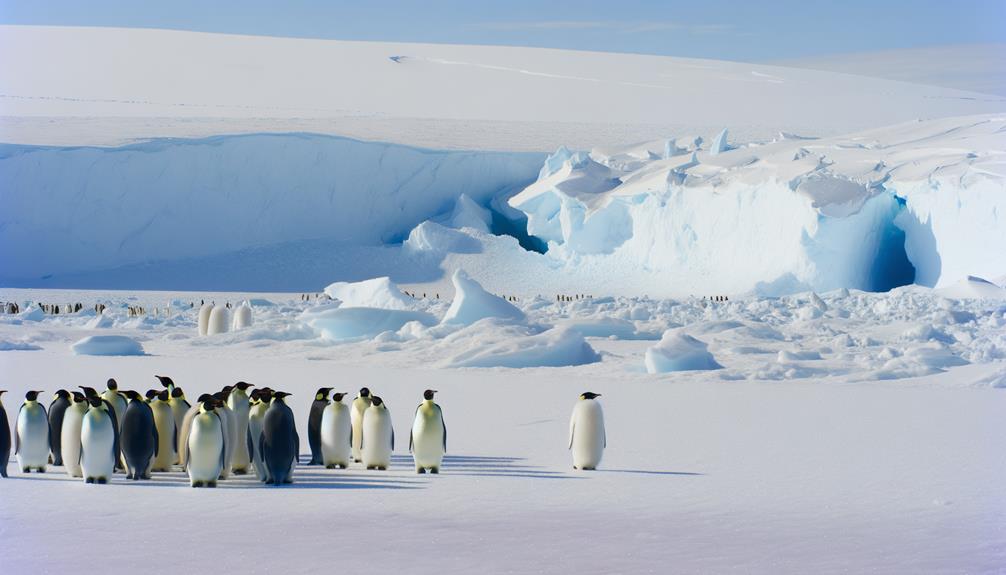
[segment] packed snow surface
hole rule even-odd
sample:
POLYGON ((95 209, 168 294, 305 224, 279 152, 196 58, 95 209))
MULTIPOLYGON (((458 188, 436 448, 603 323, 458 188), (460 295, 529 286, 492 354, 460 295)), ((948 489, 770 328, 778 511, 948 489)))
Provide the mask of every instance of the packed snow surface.
POLYGON ((144 355, 143 346, 133 338, 117 335, 92 335, 84 338, 74 343, 71 348, 75 355, 113 356, 144 355))

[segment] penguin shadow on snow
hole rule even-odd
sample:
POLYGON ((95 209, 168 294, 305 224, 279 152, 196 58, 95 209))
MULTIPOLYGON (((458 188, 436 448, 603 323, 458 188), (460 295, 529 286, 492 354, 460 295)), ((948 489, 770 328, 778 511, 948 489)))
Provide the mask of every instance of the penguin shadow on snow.
MULTIPOLYGON (((545 479, 583 479, 562 472, 546 470, 540 467, 526 464, 524 458, 500 456, 475 456, 445 455, 441 472, 446 475, 482 477, 503 477, 545 479)), ((412 456, 398 455, 392 455, 392 466, 400 465, 414 470, 412 456)))

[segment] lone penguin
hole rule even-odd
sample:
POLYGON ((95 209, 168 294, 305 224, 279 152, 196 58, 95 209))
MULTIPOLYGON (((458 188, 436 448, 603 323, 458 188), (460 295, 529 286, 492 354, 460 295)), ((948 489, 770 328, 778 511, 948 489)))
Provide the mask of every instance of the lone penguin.
POLYGON ((606 444, 606 435, 605 431, 603 413, 600 403, 595 399, 601 395, 590 391, 579 395, 579 399, 574 408, 570 421, 569 448, 572 452, 574 469, 583 470, 595 470, 601 460, 606 444))
POLYGON ((291 394, 284 392, 275 392, 269 407, 263 419, 263 428, 259 443, 268 476, 267 482, 273 485, 280 485, 286 483, 292 483, 292 472, 297 460, 299 445, 299 436, 296 430, 294 415, 283 399, 291 394))
POLYGON ((127 479, 135 480, 144 479, 150 479, 151 467, 159 445, 159 438, 152 408, 143 399, 136 391, 125 391, 124 395, 130 399, 124 412, 121 426, 120 445, 126 463, 127 473, 127 479))
POLYGON ((54 399, 50 404, 48 411, 50 452, 52 464, 58 466, 63 466, 63 461, 61 451, 61 432, 64 419, 65 413, 71 404, 70 393, 63 389, 61 389, 56 392, 54 399))
POLYGON ((7 478, 8 474, 7 470, 11 449, 11 438, 9 422, 7 414, 2 402, 2 396, 8 390, 0 390, 0 477, 7 478))
POLYGON ((364 414, 363 423, 364 441, 361 450, 364 464, 368 470, 372 469, 385 470, 390 466, 391 456, 394 449, 394 431, 390 414, 381 397, 373 396, 371 405, 364 414))
POLYGON ((86 483, 106 484, 111 479, 118 456, 112 410, 107 403, 99 397, 92 397, 89 401, 89 407, 82 421, 80 462, 84 478, 86 483))
POLYGON ((325 408, 322 416, 320 436, 321 441, 322 461, 326 468, 331 469, 338 467, 344 469, 348 467, 351 457, 352 433, 352 425, 349 406, 342 402, 346 393, 334 393, 330 404, 325 408))
POLYGON ((160 472, 169 472, 176 459, 177 449, 177 436, 175 430, 175 419, 169 403, 170 394, 168 389, 163 389, 149 404, 152 411, 158 438, 158 444, 155 457, 151 465, 151 471, 160 472))
POLYGON ((410 443, 409 448, 412 453, 417 473, 422 474, 428 470, 434 474, 438 474, 446 451, 447 441, 447 432, 441 407, 433 401, 436 390, 426 389, 423 395, 424 399, 416 410, 414 421, 410 435, 410 443))
POLYGON ((318 389, 310 408, 308 422, 308 440, 312 455, 308 465, 321 465, 323 461, 321 449, 321 429, 322 417, 325 409, 329 403, 328 397, 333 388, 324 387, 318 389))
POLYGON ((227 406, 233 415, 236 433, 233 439, 234 443, 231 449, 232 453, 231 470, 235 475, 242 475, 247 473, 251 462, 251 453, 246 438, 248 430, 250 407, 250 399, 246 390, 254 385, 243 381, 235 384, 227 400, 227 406))
POLYGON ((222 474, 225 463, 226 446, 225 448, 226 435, 223 421, 219 416, 216 410, 216 400, 210 399, 199 404, 199 412, 192 421, 191 428, 185 448, 188 452, 186 457, 188 474, 192 488, 205 487, 216 487, 218 479, 222 474))
POLYGON ((42 391, 28 391, 25 396, 25 401, 20 408, 16 422, 15 437, 15 451, 20 469, 25 473, 29 473, 33 468, 41 473, 45 472, 48 461, 49 449, 49 425, 46 410, 38 401, 38 395, 42 391))
POLYGON ((82 477, 83 473, 80 464, 81 431, 84 415, 89 407, 89 402, 83 393, 73 391, 72 398, 72 403, 65 412, 61 431, 61 455, 66 473, 71 477, 82 477))
POLYGON ((361 448, 363 440, 363 420, 365 412, 372 404, 371 392, 366 386, 360 389, 358 396, 353 400, 351 411, 352 435, 352 457, 355 462, 362 462, 362 457, 361 448))

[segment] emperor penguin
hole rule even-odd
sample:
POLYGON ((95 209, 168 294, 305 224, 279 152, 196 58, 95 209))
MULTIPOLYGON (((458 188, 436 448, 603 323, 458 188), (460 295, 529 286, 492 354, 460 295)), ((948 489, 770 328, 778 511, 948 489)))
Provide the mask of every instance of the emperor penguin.
POLYGON ((92 397, 89 401, 89 408, 83 418, 81 434, 80 463, 86 483, 93 483, 104 484, 111 480, 117 458, 115 430, 113 429, 111 407, 99 397, 92 397))
POLYGON ((230 476, 234 452, 234 445, 237 440, 237 423, 236 418, 233 412, 227 405, 227 401, 233 388, 227 386, 220 392, 213 394, 214 399, 216 400, 215 411, 223 423, 225 436, 225 459, 223 468, 220 479, 226 479, 230 476))
POLYGON ((263 419, 270 405, 272 389, 267 388, 253 390, 251 397, 251 403, 249 411, 249 421, 246 439, 247 449, 249 450, 257 479, 262 482, 267 481, 267 469, 264 462, 259 444, 262 433, 263 419))
POLYGON ((273 485, 280 485, 284 483, 292 483, 292 472, 297 460, 299 448, 299 436, 296 430, 294 414, 284 400, 290 394, 283 392, 275 392, 269 407, 263 419, 263 428, 259 443, 263 459, 267 469, 267 482, 273 485))
POLYGON ((230 321, 230 310, 223 306, 215 306, 210 313, 207 326, 206 335, 211 335, 227 333, 230 321))
POLYGON ((33 468, 41 473, 46 471, 49 452, 49 427, 47 414, 45 409, 38 401, 38 395, 42 391, 28 391, 25 396, 25 401, 19 411, 16 423, 15 436, 15 451, 20 469, 26 474, 33 468))
POLYGON ((447 440, 447 432, 441 408, 433 401, 436 390, 426 389, 423 394, 424 400, 417 408, 410 436, 410 452, 412 452, 417 473, 423 474, 427 470, 435 474, 439 472, 446 450, 447 440))
POLYGON ((82 477, 83 473, 80 464, 81 431, 84 415, 89 407, 89 403, 84 394, 74 391, 72 403, 65 412, 61 431, 61 455, 65 470, 70 477, 82 477))
POLYGON ((248 433, 248 428, 250 408, 250 399, 246 391, 252 384, 241 381, 235 384, 227 400, 227 406, 232 413, 235 423, 235 433, 233 438, 231 470, 236 476, 246 474, 251 463, 251 453, 245 439, 248 433))
MULTIPOLYGON (((119 452, 118 438, 119 434, 118 420, 115 416, 114 408, 111 403, 101 397, 94 388, 83 386, 77 386, 83 391, 88 403, 93 398, 97 397, 102 401, 107 404, 109 413, 112 418, 114 432, 116 444, 116 452, 119 452)), ((116 468, 122 470, 124 467, 120 459, 116 459, 116 468)))
POLYGON ((392 453, 394 449, 394 433, 391 416, 383 401, 380 397, 374 396, 372 400, 372 405, 366 410, 363 420, 363 428, 364 440, 361 450, 364 465, 369 469, 386 470, 390 465, 392 453))
POLYGON ((363 420, 365 412, 372 404, 372 400, 370 391, 366 386, 360 389, 358 396, 353 400, 351 411, 352 433, 352 454, 354 462, 362 462, 362 457, 361 448, 363 440, 363 420))
POLYGON ((198 319, 197 323, 198 327, 198 335, 203 336, 207 335, 210 316, 214 307, 213 304, 205 303, 201 305, 198 314, 198 319))
POLYGON ((126 464, 128 479, 136 480, 143 479, 150 479, 150 471, 159 446, 159 439, 152 408, 136 391, 127 391, 123 394, 130 399, 123 415, 120 436, 120 445, 126 464))
POLYGON ((321 450, 321 427, 322 417, 325 409, 329 403, 328 397, 333 388, 324 387, 318 389, 310 408, 308 422, 308 439, 311 452, 311 459, 307 465, 321 465, 323 461, 321 450))
POLYGON ((191 406, 186 412, 180 432, 178 434, 178 442, 182 447, 180 457, 180 464, 184 469, 186 466, 186 451, 183 447, 187 445, 188 438, 191 428, 191 423, 195 416, 198 415, 201 404, 208 400, 213 400, 212 396, 208 394, 201 394, 197 399, 196 404, 191 406))
MULTIPOLYGON (((171 391, 171 397, 169 400, 169 404, 172 410, 176 425, 176 434, 180 436, 185 416, 191 406, 186 399, 182 388, 178 387, 174 387, 171 391)), ((179 442, 180 447, 179 453, 176 457, 176 463, 180 463, 181 455, 184 451, 184 444, 179 442)))
POLYGON ((191 428, 185 447, 186 451, 187 471, 192 487, 216 487, 218 479, 221 475, 225 466, 226 438, 223 421, 219 416, 216 409, 218 402, 212 399, 200 403, 198 407, 198 413, 192 421, 191 428))
POLYGON ((595 470, 601 460, 606 443, 606 436, 602 409, 600 404, 596 399, 600 394, 586 392, 581 394, 578 401, 574 407, 570 422, 569 448, 572 452, 574 469, 583 470, 595 470))
POLYGON ((7 478, 8 474, 7 470, 11 449, 11 438, 9 422, 7 414, 2 402, 2 396, 8 390, 0 390, 0 477, 7 478))
POLYGON ((115 379, 109 379, 106 384, 106 390, 101 394, 101 398, 111 404, 117 421, 121 422, 124 413, 128 402, 125 396, 118 391, 118 386, 115 379))
POLYGON ((56 393, 52 402, 50 403, 48 411, 48 419, 50 432, 49 436, 51 459, 52 464, 58 466, 63 466, 61 450, 61 431, 66 410, 71 404, 70 393, 63 389, 59 389, 56 393))
POLYGON ((247 300, 235 309, 233 320, 232 330, 235 331, 249 327, 252 323, 252 310, 248 301, 247 300))
POLYGON ((322 456, 322 462, 326 468, 331 469, 338 467, 343 469, 347 468, 351 459, 352 431, 352 425, 349 406, 342 402, 346 393, 334 393, 330 404, 324 409, 320 429, 320 436, 322 456))
POLYGON ((151 465, 151 471, 158 472, 165 472, 170 471, 176 457, 177 449, 177 436, 175 430, 175 420, 169 402, 170 395, 168 390, 164 388, 150 404, 158 437, 158 442, 154 459, 151 465))

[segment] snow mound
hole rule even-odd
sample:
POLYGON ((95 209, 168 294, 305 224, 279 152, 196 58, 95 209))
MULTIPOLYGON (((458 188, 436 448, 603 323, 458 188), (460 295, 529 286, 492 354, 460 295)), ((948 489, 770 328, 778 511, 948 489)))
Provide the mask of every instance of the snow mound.
POLYGON ((455 291, 454 299, 442 320, 442 324, 452 324, 469 325, 484 318, 502 318, 520 322, 525 320, 525 314, 519 309, 502 298, 491 294, 484 290, 479 283, 472 279, 463 270, 459 269, 451 276, 455 291))
POLYGON ((406 249, 415 252, 428 252, 436 254, 457 253, 480 253, 481 245, 478 240, 456 229, 449 228, 431 221, 425 221, 411 231, 408 238, 404 243, 406 249))
POLYGON ((100 335, 83 338, 70 346, 75 355, 114 356, 145 355, 142 345, 134 339, 125 336, 111 335, 100 335))
POLYGON ((377 308, 393 310, 408 310, 413 308, 413 299, 401 292, 398 286, 387 277, 381 277, 357 282, 338 282, 331 284, 325 288, 324 293, 333 299, 340 301, 343 307, 360 307, 377 308))
POLYGON ((563 320, 557 323, 557 327, 568 328, 579 332, 586 337, 595 337, 627 340, 642 339, 658 339, 650 334, 638 332, 634 323, 624 319, 609 317, 600 317, 598 318, 574 318, 563 320))
POLYGON ((444 365, 448 367, 478 367, 483 368, 494 367, 517 368, 574 366, 600 361, 600 357, 577 331, 564 328, 556 328, 536 335, 517 337, 486 347, 479 346, 450 358, 444 365))
POLYGON ((664 334, 659 343, 646 351, 644 362, 648 373, 663 373, 676 371, 713 370, 722 368, 708 351, 705 343, 691 336, 675 330, 668 330, 664 334))
POLYGON ((456 201, 449 222, 452 227, 457 228, 469 227, 488 234, 492 218, 491 214, 489 210, 479 205, 466 194, 462 193, 456 201))
POLYGON ((0 340, 0 351, 30 351, 41 350, 41 347, 25 341, 20 341, 0 340))
POLYGON ((306 311, 300 316, 300 320, 320 334, 322 338, 331 341, 349 340, 374 337, 386 331, 397 331, 410 322, 417 322, 425 326, 436 325, 436 319, 428 313, 409 310, 367 307, 340 307, 334 304, 306 311))
POLYGON ((990 281, 977 277, 969 276, 952 285, 935 291, 943 296, 961 299, 968 298, 978 298, 1006 300, 1006 288, 1000 286, 990 281))
POLYGON ((42 321, 45 317, 45 313, 39 306, 31 305, 24 311, 17 314, 17 318, 23 321, 42 321))
POLYGON ((104 329, 113 327, 115 323, 114 319, 109 315, 103 314, 96 315, 83 326, 88 329, 104 329))

